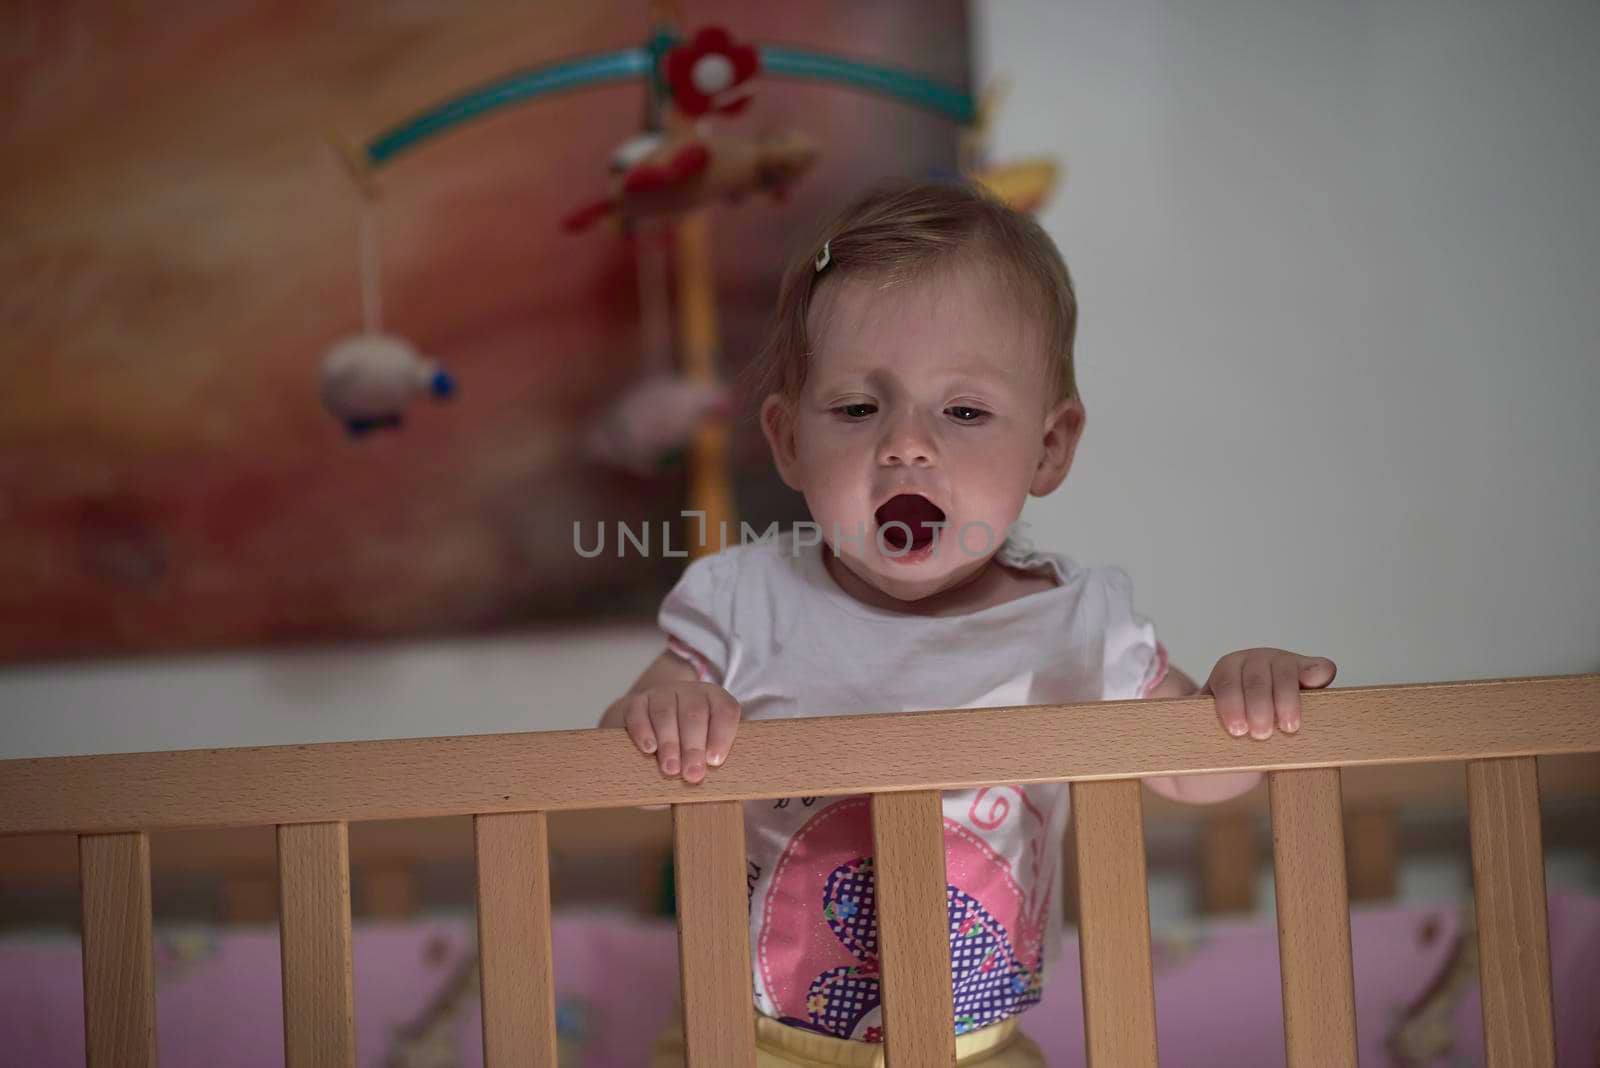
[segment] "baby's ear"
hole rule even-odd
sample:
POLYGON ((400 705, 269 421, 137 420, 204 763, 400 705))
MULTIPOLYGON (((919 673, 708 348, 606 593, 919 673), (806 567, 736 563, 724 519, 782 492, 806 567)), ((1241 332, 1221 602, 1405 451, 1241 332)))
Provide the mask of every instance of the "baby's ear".
POLYGON ((792 489, 803 493, 803 487, 799 482, 793 408, 790 402, 780 394, 772 393, 764 400, 760 414, 761 427, 772 453, 774 463, 784 483, 792 489))
POLYGON ((1081 438, 1086 424, 1086 412, 1080 399, 1073 397, 1059 402, 1047 413, 1043 426, 1042 453, 1030 487, 1030 493, 1035 496, 1045 496, 1057 489, 1070 469, 1077 445, 1081 438))

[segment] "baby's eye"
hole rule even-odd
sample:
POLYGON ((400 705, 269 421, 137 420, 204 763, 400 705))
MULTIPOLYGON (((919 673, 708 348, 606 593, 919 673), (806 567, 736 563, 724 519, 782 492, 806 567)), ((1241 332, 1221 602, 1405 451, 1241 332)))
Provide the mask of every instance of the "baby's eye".
POLYGON ((960 422, 969 423, 976 422, 988 413, 975 407, 957 405, 946 408, 945 412, 960 422))
POLYGON ((850 419, 862 419, 874 413, 877 409, 875 405, 868 403, 854 403, 840 406, 833 409, 835 413, 841 414, 850 419))

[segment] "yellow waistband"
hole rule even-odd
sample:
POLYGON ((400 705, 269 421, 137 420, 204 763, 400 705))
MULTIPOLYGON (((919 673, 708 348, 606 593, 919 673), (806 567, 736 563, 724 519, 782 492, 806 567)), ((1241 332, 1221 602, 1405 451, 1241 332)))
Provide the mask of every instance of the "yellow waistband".
MULTIPOLYGON (((884 1068, 884 1048, 882 1044, 844 1040, 786 1025, 758 1013, 756 1017, 757 1046, 781 1055, 844 1068, 884 1068)), ((999 1023, 957 1036, 955 1042, 958 1065, 971 1063, 998 1051, 1018 1037, 1019 1018, 1011 1017, 999 1023)))

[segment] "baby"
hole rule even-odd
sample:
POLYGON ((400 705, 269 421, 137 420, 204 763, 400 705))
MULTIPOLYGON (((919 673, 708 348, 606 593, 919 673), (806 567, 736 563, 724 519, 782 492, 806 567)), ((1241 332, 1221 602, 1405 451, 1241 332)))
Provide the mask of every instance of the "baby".
MULTIPOLYGON (((668 647, 600 722, 622 728, 663 773, 695 784, 730 758, 741 719, 1213 695, 1223 730, 1259 739, 1300 727, 1300 689, 1328 686, 1335 664, 1277 649, 1250 649, 1223 656, 1202 688, 1169 662, 1151 623, 1135 611, 1126 574, 1027 546, 1014 531, 1026 497, 1050 494, 1065 480, 1086 421, 1074 376, 1075 297, 1067 270, 1049 237, 1030 219, 963 185, 923 183, 880 188, 851 205, 785 274, 773 334, 762 355, 761 425, 783 482, 804 495, 813 520, 784 536, 725 549, 691 564, 659 610, 668 647)), ((860 797, 788 798, 745 806, 758 1059, 760 1065, 870 1064, 882 1033, 868 800, 860 797)), ((943 795, 957 1051, 963 1065, 1042 1066, 1040 1051, 1017 1030, 1019 1014, 1040 1000, 1045 965, 1060 940, 1059 853, 1068 811, 1065 785, 998 785, 943 795)), ((1150 789, 1179 801, 1216 802, 1251 789, 1258 774, 1148 778, 1150 789)), ((683 1064, 681 1041, 669 1036, 658 1045, 656 1065, 683 1064)))

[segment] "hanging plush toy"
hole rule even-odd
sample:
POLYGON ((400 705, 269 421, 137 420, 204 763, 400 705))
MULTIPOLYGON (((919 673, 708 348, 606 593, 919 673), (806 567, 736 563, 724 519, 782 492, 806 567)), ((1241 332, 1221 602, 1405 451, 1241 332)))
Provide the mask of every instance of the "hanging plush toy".
MULTIPOLYGON (((718 200, 736 202, 750 192, 766 192, 781 201, 792 183, 815 163, 819 146, 798 131, 771 132, 754 138, 711 133, 701 124, 685 125, 668 134, 648 133, 629 139, 612 154, 613 192, 570 213, 563 222, 568 230, 578 232, 611 215, 626 220, 672 216, 718 200)), ((690 121, 742 112, 752 97, 752 81, 761 68, 758 50, 737 41, 721 27, 707 27, 667 53, 662 69, 672 108, 690 121)))
POLYGON ((727 416, 731 409, 730 391, 725 385, 692 381, 672 374, 655 374, 633 385, 590 430, 585 441, 586 450, 594 460, 646 477, 669 465, 682 451, 697 426, 708 416, 727 416))
POLYGON ((979 185, 1016 210, 1030 214, 1040 212, 1057 187, 1061 167, 1053 158, 1038 157, 999 163, 989 162, 989 139, 994 117, 1004 96, 1009 92, 1009 83, 1002 80, 992 84, 982 95, 975 121, 961 133, 958 148, 963 176, 979 185))
POLYGON ((428 394, 439 400, 450 398, 455 390, 454 379, 435 362, 421 357, 407 340, 390 335, 362 334, 339 341, 329 352, 323 363, 321 396, 325 407, 356 437, 374 430, 400 427, 404 411, 418 395, 428 394))
POLYGON ((760 70, 760 54, 754 47, 737 41, 724 28, 712 26, 700 29, 690 40, 671 49, 665 57, 664 71, 674 108, 686 116, 697 118, 712 113, 735 115, 747 106, 752 94, 750 82, 760 70))
POLYGON ((322 365, 321 398, 326 409, 345 426, 352 437, 361 437, 374 430, 399 428, 405 410, 416 397, 425 393, 441 400, 451 397, 456 389, 454 379, 433 360, 422 358, 408 340, 383 332, 376 192, 357 167, 352 167, 361 196, 359 264, 363 333, 339 341, 327 352, 322 365))
POLYGON ((576 233, 611 215, 630 220, 674 215, 714 201, 738 202, 746 193, 765 192, 782 201, 791 185, 815 163, 819 153, 817 144, 799 131, 779 131, 751 138, 728 134, 700 134, 686 131, 675 135, 645 134, 627 141, 613 153, 611 170, 615 178, 615 192, 579 208, 564 219, 565 228, 576 233))

